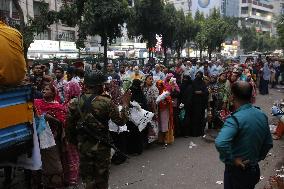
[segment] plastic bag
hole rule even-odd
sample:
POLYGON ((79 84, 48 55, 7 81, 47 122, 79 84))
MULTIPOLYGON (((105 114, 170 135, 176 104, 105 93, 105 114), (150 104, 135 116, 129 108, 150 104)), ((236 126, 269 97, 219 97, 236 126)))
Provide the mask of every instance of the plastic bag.
POLYGON ((179 116, 180 121, 182 122, 184 120, 185 116, 185 110, 183 107, 180 111, 179 116))
POLYGON ((141 107, 138 103, 134 101, 135 102, 131 102, 132 108, 130 108, 130 113, 129 120, 135 124, 138 128, 140 132, 146 128, 147 124, 151 122, 154 116, 154 113, 147 111, 141 108, 141 107))
POLYGON ((49 125, 47 121, 46 123, 46 127, 45 129, 39 136, 40 145, 40 149, 46 149, 52 147, 56 145, 54 138, 54 137, 51 130, 49 125))
MULTIPOLYGON (((40 150, 39 145, 38 136, 36 131, 36 127, 34 123, 33 126, 33 131, 34 129, 33 138, 33 143, 32 156, 30 157, 26 154, 19 156, 18 159, 17 166, 22 167, 29 170, 40 170, 42 165, 40 150)), ((35 124, 35 121, 34 122, 35 124)))
POLYGON ((44 118, 44 115, 40 115, 42 116, 35 117, 35 122, 37 134, 40 135, 46 128, 46 122, 44 118))

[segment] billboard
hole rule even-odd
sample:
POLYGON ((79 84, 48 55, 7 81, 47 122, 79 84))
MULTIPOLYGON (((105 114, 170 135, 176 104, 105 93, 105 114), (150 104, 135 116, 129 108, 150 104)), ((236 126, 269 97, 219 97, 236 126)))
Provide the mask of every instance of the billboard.
POLYGON ((209 15, 214 8, 214 7, 221 10, 221 1, 223 0, 191 0, 191 9, 193 17, 194 17, 195 14, 197 10, 198 10, 204 14, 205 16, 209 15))

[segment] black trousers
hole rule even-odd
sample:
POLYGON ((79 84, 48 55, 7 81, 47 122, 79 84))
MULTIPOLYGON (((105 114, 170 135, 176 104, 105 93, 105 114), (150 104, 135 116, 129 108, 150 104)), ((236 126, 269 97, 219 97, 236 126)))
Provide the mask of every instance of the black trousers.
POLYGON ((260 170, 258 165, 250 166, 249 166, 245 169, 243 169, 238 167, 227 165, 226 165, 225 169, 224 178, 224 189, 254 189, 256 184, 259 182, 260 178, 260 170))

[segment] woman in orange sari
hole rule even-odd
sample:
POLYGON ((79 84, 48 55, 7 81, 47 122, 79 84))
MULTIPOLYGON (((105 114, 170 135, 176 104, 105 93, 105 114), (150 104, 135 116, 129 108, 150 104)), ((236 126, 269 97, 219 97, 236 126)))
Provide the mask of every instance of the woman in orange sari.
MULTIPOLYGON (((166 145, 173 143, 174 141, 174 132, 173 115, 173 111, 172 98, 169 96, 165 98, 165 99, 158 103, 158 112, 159 132, 159 142, 165 145, 166 148, 168 146, 166 145)), ((166 90, 166 89, 163 81, 159 80, 156 85, 159 91, 159 95, 161 95, 168 90, 166 90)))

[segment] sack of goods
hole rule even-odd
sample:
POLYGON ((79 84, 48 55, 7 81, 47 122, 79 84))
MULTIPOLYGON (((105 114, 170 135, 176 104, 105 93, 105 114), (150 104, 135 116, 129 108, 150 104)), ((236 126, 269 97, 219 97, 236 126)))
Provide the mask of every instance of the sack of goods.
POLYGON ((4 23, 0 21, 0 76, 0 85, 19 85, 24 78, 26 73, 26 64, 24 56, 23 38, 20 32, 8 26, 4 23))

